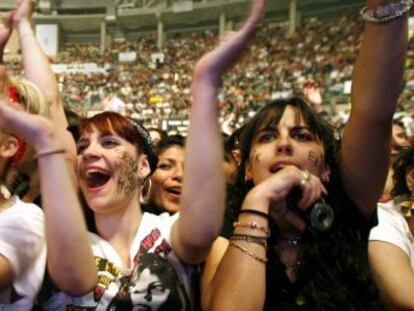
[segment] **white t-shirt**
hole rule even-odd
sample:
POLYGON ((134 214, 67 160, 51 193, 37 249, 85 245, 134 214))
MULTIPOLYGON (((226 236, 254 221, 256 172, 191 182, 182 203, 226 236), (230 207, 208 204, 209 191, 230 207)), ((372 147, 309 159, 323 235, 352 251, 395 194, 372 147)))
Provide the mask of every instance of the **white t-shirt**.
POLYGON ((396 207, 392 201, 383 204, 379 202, 378 207, 378 225, 371 230, 369 238, 370 241, 382 241, 390 243, 398 247, 404 251, 410 259, 411 266, 414 270, 414 239, 408 226, 407 222, 400 212, 397 206, 396 207))
POLYGON ((8 259, 13 271, 14 279, 12 286, 0 292, 0 310, 20 310, 24 311, 31 310, 33 303, 42 283, 44 275, 46 262, 46 248, 44 228, 44 215, 42 210, 36 205, 23 202, 16 196, 13 196, 14 204, 0 213, 0 254, 8 259))
POLYGON ((130 250, 130 260, 132 268, 125 268, 117 253, 110 244, 95 234, 89 233, 98 272, 98 283, 93 292, 80 297, 73 297, 61 292, 56 294, 43 306, 44 310, 64 310, 65 306, 71 310, 191 310, 190 295, 191 278, 193 266, 187 265, 180 261, 171 248, 170 232, 173 224, 178 217, 178 213, 172 217, 166 213, 158 216, 148 213, 144 213, 141 222, 130 250))

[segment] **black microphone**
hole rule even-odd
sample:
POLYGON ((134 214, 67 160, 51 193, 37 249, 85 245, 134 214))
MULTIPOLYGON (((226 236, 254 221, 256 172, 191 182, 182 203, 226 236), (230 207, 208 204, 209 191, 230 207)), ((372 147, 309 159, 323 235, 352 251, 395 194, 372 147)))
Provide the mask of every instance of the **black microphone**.
POLYGON ((335 214, 333 208, 322 198, 313 204, 310 208, 305 211, 302 210, 297 207, 297 203, 302 196, 302 189, 298 187, 294 187, 289 194, 286 199, 287 207, 301 217, 307 220, 311 227, 319 231, 326 231, 330 229, 334 222, 335 218, 335 214))

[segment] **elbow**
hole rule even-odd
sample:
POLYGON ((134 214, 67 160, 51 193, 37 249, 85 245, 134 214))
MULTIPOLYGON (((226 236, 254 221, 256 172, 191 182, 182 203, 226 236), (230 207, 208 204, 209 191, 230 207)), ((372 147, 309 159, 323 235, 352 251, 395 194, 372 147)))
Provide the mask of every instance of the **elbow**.
POLYGON ((54 282, 59 289, 64 292, 71 296, 82 296, 89 293, 93 291, 98 281, 98 277, 96 273, 95 275, 85 278, 85 276, 75 277, 77 276, 67 276, 59 278, 53 278, 54 282))
POLYGON ((210 235, 200 236, 196 238, 193 238, 196 236, 188 236, 188 238, 183 239, 182 242, 186 249, 191 249, 199 253, 204 251, 205 250, 209 250, 214 242, 218 236, 218 234, 214 235, 210 235))
POLYGON ((196 265, 201 263, 205 261, 209 253, 213 243, 215 239, 204 238, 206 239, 195 239, 197 240, 191 239, 182 239, 180 242, 181 248, 186 250, 185 254, 181 254, 182 260, 188 264, 196 265))
MULTIPOLYGON (((224 218, 224 213, 215 213, 215 215, 206 216, 206 214, 201 214, 197 215, 191 214, 189 215, 183 212, 182 212, 179 219, 179 233, 181 241, 190 248, 197 249, 209 249, 213 243, 219 236, 222 230, 224 218)), ((207 210, 201 206, 192 206, 192 208, 199 210, 207 210)), ((182 204, 182 209, 185 209, 186 207, 191 205, 184 202, 182 204)), ((224 207, 220 210, 224 211, 224 207)))
POLYGON ((217 226, 201 227, 195 232, 191 234, 187 233, 183 234, 183 243, 189 248, 197 250, 210 249, 215 240, 219 237, 221 230, 221 226, 217 226))

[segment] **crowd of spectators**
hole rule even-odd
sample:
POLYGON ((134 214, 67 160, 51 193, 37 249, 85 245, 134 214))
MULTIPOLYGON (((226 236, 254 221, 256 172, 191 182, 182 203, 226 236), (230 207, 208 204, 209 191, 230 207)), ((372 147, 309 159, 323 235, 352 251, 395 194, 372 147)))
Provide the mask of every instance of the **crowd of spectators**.
MULTIPOLYGON (((223 120, 230 132, 239 126, 261 105, 268 100, 304 94, 325 114, 336 124, 346 121, 347 111, 337 107, 346 107, 349 102, 350 83, 353 67, 360 44, 363 24, 355 12, 348 12, 341 17, 328 21, 323 21, 316 18, 306 19, 293 36, 287 34, 288 23, 267 23, 255 39, 247 56, 225 78, 219 97, 223 120), (308 95, 305 88, 311 88, 313 94, 308 95)), ((91 110, 102 110, 118 102, 118 111, 142 119, 149 125, 160 126, 163 120, 187 120, 192 72, 195 63, 205 51, 209 50, 217 43, 218 35, 213 31, 207 30, 202 32, 167 34, 163 52, 164 57, 163 61, 154 63, 153 54, 158 52, 156 34, 144 35, 136 40, 114 41, 106 53, 101 54, 99 44, 70 44, 63 46, 57 58, 53 60, 55 64, 77 64, 94 63, 105 69, 99 72, 83 73, 65 73, 57 74, 63 99, 66 106, 82 115, 91 110), (127 64, 118 60, 120 52, 136 52, 136 60, 127 64)), ((408 56, 404 89, 398 110, 413 114, 414 82, 414 64, 412 60, 414 46, 411 42, 408 56)))

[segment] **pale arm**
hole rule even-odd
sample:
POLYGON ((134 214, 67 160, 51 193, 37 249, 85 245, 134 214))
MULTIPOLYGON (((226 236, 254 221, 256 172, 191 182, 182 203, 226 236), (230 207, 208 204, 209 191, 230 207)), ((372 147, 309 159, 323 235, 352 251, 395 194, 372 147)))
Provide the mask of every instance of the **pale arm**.
POLYGON ((390 310, 414 310, 414 298, 413 294, 414 284, 414 272, 411 266, 409 257, 407 255, 403 250, 393 244, 381 241, 370 241, 368 251, 370 266, 377 284, 379 288, 382 298, 390 310))
POLYGON ((21 48, 24 72, 26 78, 32 82, 42 91, 50 105, 51 118, 55 125, 58 134, 65 143, 68 153, 68 157, 76 156, 76 149, 74 141, 70 134, 66 129, 68 125, 60 95, 56 78, 48 59, 42 50, 32 28, 32 16, 35 3, 31 0, 21 0, 17 2, 18 6, 13 15, 13 23, 18 34, 21 48))
MULTIPOLYGON (((341 154, 340 172, 346 192, 362 212, 368 217, 374 210, 382 192, 387 174, 389 158, 389 144, 391 132, 391 122, 399 94, 407 46, 407 15, 385 24, 374 24, 366 23, 362 45, 354 71, 352 93, 352 107, 350 119, 345 129, 341 154)), ((386 0, 367 0, 369 8, 384 5, 392 1, 386 0)))
POLYGON ((2 22, 0 25, 0 65, 4 64, 4 51, 11 34, 12 30, 12 17, 13 12, 10 12, 2 18, 2 22))
MULTIPOLYGON (((89 292, 97 282, 97 273, 85 223, 78 197, 70 177, 70 169, 63 153, 51 153, 53 154, 39 157, 38 162, 40 175, 42 202, 45 213, 46 231, 46 239, 48 250, 47 258, 49 273, 58 287, 72 295, 80 295, 89 292)), ((32 145, 37 153, 63 148, 63 143, 56 136, 54 125, 48 120, 42 117, 15 110, 3 102, 0 102, 0 127, 8 129, 7 131, 19 136, 32 145)))
POLYGON ((217 90, 221 82, 222 75, 240 55, 248 40, 254 33, 260 21, 265 1, 261 0, 255 0, 252 6, 251 15, 243 28, 224 41, 214 50, 206 55, 198 62, 194 71, 192 87, 193 104, 191 108, 189 133, 186 145, 186 162, 184 174, 184 183, 181 204, 180 217, 173 229, 172 234, 173 248, 184 261, 196 263, 204 260, 213 242, 220 232, 223 221, 225 205, 225 178, 222 166, 224 157, 220 129, 218 122, 217 103, 217 90))
POLYGON ((2 18, 0 25, 0 92, 5 93, 6 93, 6 88, 9 84, 9 80, 8 75, 5 64, 4 63, 4 51, 10 37, 12 30, 12 12, 9 12, 7 15, 2 18))
MULTIPOLYGON (((0 84, 2 89, 6 83, 7 78, 7 74, 6 70, 4 66, 4 50, 7 43, 10 37, 12 28, 12 22, 11 20, 12 16, 10 12, 6 17, 4 17, 0 26, 0 62, 1 70, 0 74, 1 80, 0 84)), ((2 255, 0 255, 0 291, 6 288, 12 284, 13 280, 13 273, 12 268, 8 259, 2 255)))

